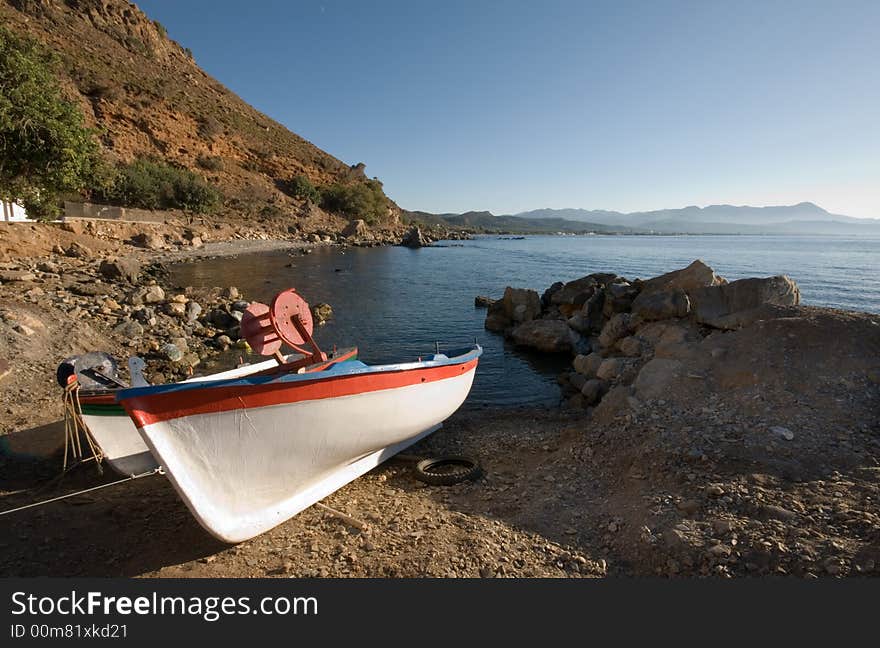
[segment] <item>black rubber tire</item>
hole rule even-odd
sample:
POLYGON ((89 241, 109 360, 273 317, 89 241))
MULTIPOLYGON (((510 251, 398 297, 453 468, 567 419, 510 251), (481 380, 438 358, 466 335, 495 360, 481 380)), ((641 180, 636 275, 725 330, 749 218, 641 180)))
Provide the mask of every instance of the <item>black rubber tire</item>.
POLYGON ((415 466, 415 475, 417 479, 431 485, 446 486, 477 479, 481 473, 481 469, 477 461, 471 458, 463 456, 442 456, 419 461, 415 466))

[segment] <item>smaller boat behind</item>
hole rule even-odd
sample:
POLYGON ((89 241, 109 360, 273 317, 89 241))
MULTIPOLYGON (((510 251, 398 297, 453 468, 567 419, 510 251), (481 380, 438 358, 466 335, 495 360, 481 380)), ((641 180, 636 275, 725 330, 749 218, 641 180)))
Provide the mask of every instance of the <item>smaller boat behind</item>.
POLYGON ((149 449, 197 520, 214 536, 228 543, 242 542, 276 526, 437 429, 467 399, 482 350, 479 345, 402 363, 371 366, 357 360, 345 362, 328 360, 311 337, 312 323, 308 305, 291 289, 277 295, 271 307, 253 303, 242 318, 242 331, 255 351, 268 355, 277 354, 283 341, 303 356, 299 361, 282 364, 269 371, 231 378, 206 378, 174 384, 121 389, 116 394, 117 401, 124 407, 149 449))

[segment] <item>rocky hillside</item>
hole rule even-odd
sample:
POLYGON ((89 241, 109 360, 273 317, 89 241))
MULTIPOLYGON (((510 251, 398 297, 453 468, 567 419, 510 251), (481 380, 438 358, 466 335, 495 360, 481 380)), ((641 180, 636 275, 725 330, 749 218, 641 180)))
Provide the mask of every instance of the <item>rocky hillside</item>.
MULTIPOLYGON (((317 185, 366 181, 363 164, 347 165, 258 111, 199 68, 188 49, 169 38, 163 26, 155 22, 126 0, 1 0, 0 21, 11 30, 34 37, 61 57, 61 85, 80 107, 88 124, 98 130, 103 149, 111 160, 127 162, 137 157, 153 157, 197 171, 222 191, 225 198, 219 217, 287 221, 292 218, 321 221, 320 226, 344 227, 346 221, 321 212, 303 200, 294 197, 289 181, 301 174, 317 185)), ((396 224, 399 210, 389 201, 387 224, 396 224)))

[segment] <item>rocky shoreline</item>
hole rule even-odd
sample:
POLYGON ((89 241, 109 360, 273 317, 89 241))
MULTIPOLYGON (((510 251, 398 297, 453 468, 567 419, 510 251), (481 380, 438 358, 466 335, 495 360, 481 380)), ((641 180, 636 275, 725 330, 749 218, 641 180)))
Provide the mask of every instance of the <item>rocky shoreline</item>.
POLYGON ((571 409, 584 413, 585 444, 591 459, 602 458, 618 472, 619 489, 645 491, 650 515, 618 516, 608 526, 609 543, 626 528, 630 541, 651 557, 656 573, 734 575, 773 573, 805 576, 879 574, 880 568, 880 519, 878 508, 880 476, 880 319, 875 315, 801 306, 798 286, 786 276, 728 282, 699 260, 686 268, 644 281, 602 272, 549 287, 540 297, 535 290, 508 287, 500 300, 478 299, 488 307, 485 328, 505 335, 516 344, 545 352, 573 354, 572 368, 558 377, 571 409))
MULTIPOLYGON (((743 279, 729 283, 699 259, 687 267, 647 280, 632 280, 610 273, 595 273, 567 283, 556 282, 540 296, 534 290, 508 287, 500 300, 477 297, 474 304, 488 306, 485 329, 502 333, 517 345, 545 352, 570 352, 574 354, 573 371, 562 374, 558 380, 569 395, 569 406, 582 407, 615 403, 619 405, 636 396, 649 397, 662 393, 667 383, 682 371, 682 361, 696 353, 696 346, 712 334, 719 341, 722 332, 745 328, 759 321, 793 316, 786 308, 800 305, 800 292, 796 283, 786 276, 743 279)), ((716 361, 724 355, 723 344, 709 352, 716 361)))
MULTIPOLYGON (((645 575, 726 577, 784 573, 801 577, 880 575, 880 325, 877 316, 798 306, 796 285, 788 280, 726 283, 702 264, 657 279, 630 282, 608 272, 553 286, 546 293, 511 288, 489 306, 487 326, 541 352, 570 353, 574 365, 559 379, 568 396, 566 408, 458 412, 443 429, 412 449, 414 454, 459 453, 479 456, 486 474, 481 480, 446 488, 427 486, 414 479, 407 461, 390 461, 332 495, 326 503, 366 522, 361 530, 313 508, 254 540, 229 548, 206 535, 162 479, 142 480, 0 520, 9 543, 0 563, 2 575, 253 576, 568 576, 645 575)), ((109 235, 25 226, 26 240, 0 239, 0 357, 9 370, 0 380, 1 508, 25 504, 56 474, 62 407, 54 373, 61 358, 99 348, 118 356, 144 355, 151 380, 177 380, 236 353, 238 320, 247 298, 230 286, 173 293, 164 282, 163 265, 203 255, 236 254, 283 245, 302 251, 329 242, 228 241, 196 229, 174 241, 164 232, 160 248, 134 247, 132 230, 109 235)), ((60 489, 69 490, 112 478, 83 469, 67 477, 60 489)))

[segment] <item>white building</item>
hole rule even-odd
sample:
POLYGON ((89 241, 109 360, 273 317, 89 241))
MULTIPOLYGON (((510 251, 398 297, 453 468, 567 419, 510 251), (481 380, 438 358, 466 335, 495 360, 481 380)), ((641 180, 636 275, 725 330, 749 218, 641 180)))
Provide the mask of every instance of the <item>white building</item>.
POLYGON ((18 222, 27 220, 25 209, 20 204, 4 201, 2 201, 3 222, 18 222))

